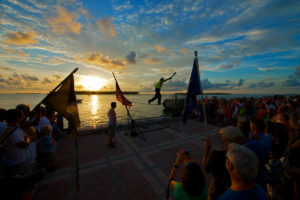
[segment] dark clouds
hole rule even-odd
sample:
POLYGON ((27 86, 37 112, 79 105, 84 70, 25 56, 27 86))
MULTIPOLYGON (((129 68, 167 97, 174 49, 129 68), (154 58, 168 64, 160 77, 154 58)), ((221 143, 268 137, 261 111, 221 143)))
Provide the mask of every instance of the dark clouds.
POLYGON ((221 65, 221 67, 219 68, 224 69, 232 69, 234 66, 232 64, 229 64, 225 65, 221 65))
POLYGON ((54 74, 51 79, 51 77, 47 78, 49 77, 44 77, 42 81, 40 82, 43 84, 49 85, 53 85, 58 83, 61 82, 62 77, 58 75, 54 74))
POLYGON ((62 78, 58 75, 54 75, 47 77, 41 78, 43 77, 38 77, 34 75, 30 75, 26 73, 14 73, 9 76, 5 77, 4 77, 0 75, 0 78, 1 88, 12 89, 32 89, 43 88, 52 87, 56 85, 60 82, 62 78))
POLYGON ((165 85, 168 90, 173 91, 178 91, 187 89, 188 86, 184 79, 182 80, 174 80, 174 81, 172 80, 166 83, 166 85, 165 85))
POLYGON ((256 83, 251 83, 249 86, 249 88, 253 89, 256 88, 265 88, 274 86, 274 83, 272 82, 266 83, 265 81, 261 81, 256 83))
POLYGON ((300 81, 295 79, 289 79, 291 80, 287 80, 282 83, 283 86, 289 87, 300 86, 300 81))
MULTIPOLYGON (((230 90, 234 88, 238 88, 242 86, 243 86, 245 81, 242 79, 241 79, 236 83, 229 80, 227 80, 223 83, 213 83, 206 78, 201 80, 201 85, 203 90, 230 90)), ((165 89, 168 90, 173 91, 177 91, 186 90, 188 86, 188 80, 187 82, 184 78, 183 80, 179 80, 167 82, 164 86, 165 89)))
POLYGON ((299 64, 296 68, 296 72, 295 70, 294 74, 290 75, 288 80, 287 80, 283 82, 282 83, 283 86, 291 87, 296 86, 300 86, 300 80, 299 82, 300 76, 300 66, 299 64))
POLYGON ((296 68, 295 76, 296 75, 298 77, 300 77, 300 66, 299 64, 296 68))
POLYGON ((244 84, 244 80, 242 79, 241 79, 236 83, 233 82, 229 80, 226 80, 225 83, 213 83, 208 80, 208 79, 204 79, 201 81, 202 87, 203 90, 208 89, 206 90, 212 89, 216 89, 229 90, 234 88, 235 87, 240 87, 244 84))
POLYGON ((33 75, 30 75, 26 73, 25 74, 13 73, 12 75, 1 81, 2 83, 3 88, 32 88, 37 82, 38 84, 39 78, 33 75))
POLYGON ((125 57, 128 63, 131 64, 136 64, 137 63, 136 56, 136 52, 133 51, 131 52, 127 55, 125 56, 127 57, 125 57))
POLYGON ((35 76, 32 76, 26 73, 27 74, 23 74, 19 75, 18 73, 15 73, 11 76, 19 80, 30 81, 36 81, 40 80, 35 76))

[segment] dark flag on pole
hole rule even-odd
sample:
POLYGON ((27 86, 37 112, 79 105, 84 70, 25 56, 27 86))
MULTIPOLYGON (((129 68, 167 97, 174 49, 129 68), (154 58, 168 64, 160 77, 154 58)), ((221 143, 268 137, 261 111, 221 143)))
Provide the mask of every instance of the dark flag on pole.
POLYGON ((187 123, 186 122, 189 117, 189 116, 196 107, 197 105, 196 96, 201 94, 202 92, 200 79, 199 72, 198 61, 197 57, 197 53, 195 50, 195 55, 192 72, 190 78, 187 95, 186 96, 185 106, 183 114, 183 122, 187 123))
POLYGON ((127 99, 123 94, 118 84, 117 80, 114 75, 114 74, 113 72, 114 79, 115 77, 116 85, 116 99, 122 103, 123 105, 128 106, 132 106, 132 102, 127 99))
POLYGON ((62 114, 62 116, 68 120, 72 126, 70 127, 75 129, 79 126, 80 122, 77 104, 75 91, 74 88, 74 77, 72 73, 70 76, 63 81, 60 87, 50 93, 47 98, 46 98, 41 102, 44 104, 57 111, 57 112, 62 114))

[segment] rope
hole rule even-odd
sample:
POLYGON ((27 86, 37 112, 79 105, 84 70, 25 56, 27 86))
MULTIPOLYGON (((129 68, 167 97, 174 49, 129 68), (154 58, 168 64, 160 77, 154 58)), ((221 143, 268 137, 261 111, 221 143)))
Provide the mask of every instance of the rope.
POLYGON ((163 105, 161 104, 152 104, 140 102, 133 102, 132 100, 132 103, 140 104, 147 105, 163 105))

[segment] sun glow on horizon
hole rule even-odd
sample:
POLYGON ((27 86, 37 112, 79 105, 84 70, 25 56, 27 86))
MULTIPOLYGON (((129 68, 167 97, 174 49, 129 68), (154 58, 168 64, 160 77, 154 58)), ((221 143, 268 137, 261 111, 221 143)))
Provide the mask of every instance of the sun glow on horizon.
POLYGON ((85 76, 81 81, 81 83, 86 90, 93 91, 97 91, 99 90, 105 85, 106 81, 106 80, 101 78, 90 76, 85 76))

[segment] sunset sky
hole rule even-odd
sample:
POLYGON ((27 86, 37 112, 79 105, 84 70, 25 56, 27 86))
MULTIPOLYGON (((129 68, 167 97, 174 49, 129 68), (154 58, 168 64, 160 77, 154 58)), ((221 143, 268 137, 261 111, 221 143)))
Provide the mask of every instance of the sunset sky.
POLYGON ((176 75, 172 81, 165 83, 162 92, 186 91, 194 59, 194 51, 197 50, 201 74, 202 89, 206 92, 217 92, 263 94, 273 94, 300 93, 300 0, 181 0, 147 0, 143 1, 99 0, 82 1, 76 0, 63 0, 59 1, 49 0, 1 0, 0 5, 0 93, 23 92, 47 92, 54 88, 58 83, 74 69, 78 67, 75 77, 76 90, 98 89, 105 90, 114 90, 115 86, 111 72, 115 72, 120 86, 123 91, 153 92, 155 83, 162 77, 167 78, 176 71, 176 75))

